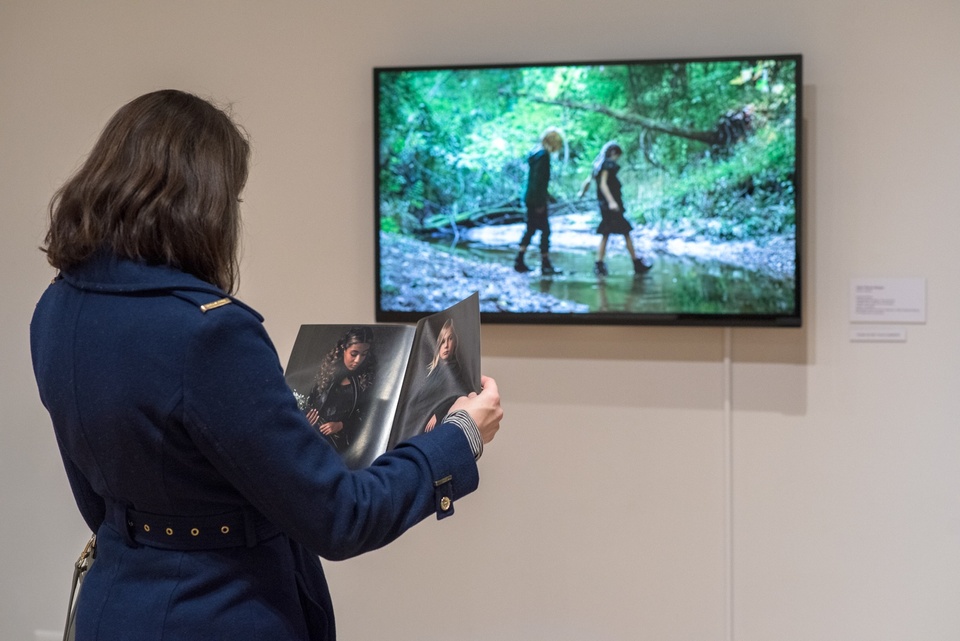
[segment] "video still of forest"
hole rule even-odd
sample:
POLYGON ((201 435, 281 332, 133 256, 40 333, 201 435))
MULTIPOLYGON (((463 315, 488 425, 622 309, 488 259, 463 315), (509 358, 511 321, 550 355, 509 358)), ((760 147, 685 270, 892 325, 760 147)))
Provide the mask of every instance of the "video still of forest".
POLYGON ((379 310, 432 312, 474 290, 480 291, 482 311, 506 313, 791 315, 797 306, 798 128, 798 56, 751 59, 431 69, 376 69, 379 310), (530 273, 516 273, 515 261, 526 218, 524 194, 528 177, 528 156, 539 148, 543 130, 557 128, 563 144, 551 154, 549 186, 550 259, 557 273, 541 272, 538 240, 534 239, 527 257, 530 273), (597 273, 599 211, 595 159, 609 140, 623 149, 618 161, 624 213, 635 254, 648 269, 638 274, 621 234, 612 234, 606 246, 606 274, 597 273))

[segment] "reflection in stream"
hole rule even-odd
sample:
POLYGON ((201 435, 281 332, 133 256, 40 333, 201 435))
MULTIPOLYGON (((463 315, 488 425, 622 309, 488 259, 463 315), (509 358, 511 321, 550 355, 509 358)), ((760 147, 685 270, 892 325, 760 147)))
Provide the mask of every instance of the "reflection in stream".
MULTIPOLYGON (((794 296, 792 279, 773 276, 716 260, 660 253, 644 256, 652 269, 635 278, 632 264, 624 251, 609 252, 607 258, 608 276, 600 277, 594 274, 595 251, 572 249, 551 252, 551 261, 564 273, 551 277, 541 277, 539 273, 539 256, 532 248, 527 254, 527 263, 533 271, 529 275, 532 290, 559 298, 585 304, 593 311, 608 313, 681 314, 685 313, 710 314, 777 314, 793 312, 794 296)), ((512 265, 516 251, 479 245, 468 247, 462 245, 455 250, 458 255, 480 261, 512 265)), ((449 243, 441 243, 446 251, 450 251, 449 243)))

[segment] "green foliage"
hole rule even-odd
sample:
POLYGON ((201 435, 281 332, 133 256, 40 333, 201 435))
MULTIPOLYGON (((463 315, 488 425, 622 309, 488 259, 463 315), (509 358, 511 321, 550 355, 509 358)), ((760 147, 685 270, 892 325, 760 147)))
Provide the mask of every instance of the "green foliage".
POLYGON ((796 86, 783 80, 793 78, 792 60, 762 60, 751 64, 723 61, 694 64, 668 63, 640 66, 613 65, 394 72, 380 77, 379 172, 381 228, 411 233, 438 215, 474 211, 520 201, 524 187, 527 154, 538 145, 540 133, 550 125, 564 131, 566 145, 554 167, 551 190, 557 199, 572 198, 590 172, 596 154, 605 142, 616 138, 625 152, 621 162, 627 209, 637 223, 684 224, 712 237, 731 238, 790 232, 795 224, 794 157, 796 86), (744 114, 749 114, 749 126, 737 130, 744 114), (720 140, 711 142, 709 135, 719 132, 720 140))

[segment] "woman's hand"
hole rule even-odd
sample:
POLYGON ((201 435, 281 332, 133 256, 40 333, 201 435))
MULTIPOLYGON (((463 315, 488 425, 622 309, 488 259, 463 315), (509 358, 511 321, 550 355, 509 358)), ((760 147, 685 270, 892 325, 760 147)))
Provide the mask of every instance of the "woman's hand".
POLYGON ((317 409, 310 409, 306 414, 306 418, 311 426, 315 426, 317 424, 319 417, 319 413, 317 409))
POLYGON ((343 422, 337 421, 325 423, 319 426, 319 430, 322 434, 326 435, 330 435, 338 433, 342 430, 344 425, 343 422))
POLYGON ((481 376, 481 390, 480 394, 472 393, 467 396, 461 397, 455 401, 450 410, 452 412, 462 409, 467 411, 478 427, 482 441, 485 445, 492 440, 499 429, 503 414, 500 402, 500 395, 495 380, 489 377, 481 376))
POLYGON ((438 421, 437 415, 433 414, 425 426, 424 431, 429 432, 433 430, 436 425, 438 421))

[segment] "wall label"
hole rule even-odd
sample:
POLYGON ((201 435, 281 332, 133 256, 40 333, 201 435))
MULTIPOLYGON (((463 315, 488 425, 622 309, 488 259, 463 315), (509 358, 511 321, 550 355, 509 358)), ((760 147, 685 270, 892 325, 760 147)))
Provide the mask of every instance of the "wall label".
POLYGON ((926 282, 924 278, 864 278, 851 280, 850 293, 850 322, 889 323, 926 323, 926 282))

